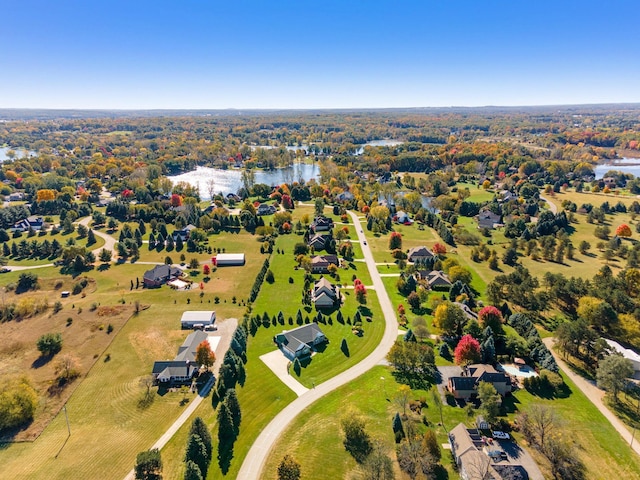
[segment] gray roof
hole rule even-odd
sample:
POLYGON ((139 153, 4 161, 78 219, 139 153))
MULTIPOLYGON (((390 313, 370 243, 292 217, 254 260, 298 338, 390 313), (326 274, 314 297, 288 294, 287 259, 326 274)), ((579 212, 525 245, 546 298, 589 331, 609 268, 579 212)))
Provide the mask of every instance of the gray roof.
POLYGON ((408 255, 409 260, 413 257, 432 257, 435 255, 425 246, 417 246, 419 247, 414 247, 409 250, 408 255))
POLYGON ((324 334, 316 323, 310 323, 286 332, 283 332, 284 339, 283 346, 292 352, 295 352, 306 345, 309 346, 313 345, 316 339, 320 336, 324 337, 324 334))
POLYGON ((145 272, 143 278, 151 281, 155 281, 164 280, 174 276, 176 277, 181 276, 182 272, 179 268, 168 265, 157 265, 152 269, 145 272))
POLYGON ((208 339, 208 334, 205 332, 200 330, 193 332, 186 338, 184 342, 179 348, 177 356, 175 358, 176 361, 188 361, 192 362, 195 361, 196 351, 199 344, 208 339))

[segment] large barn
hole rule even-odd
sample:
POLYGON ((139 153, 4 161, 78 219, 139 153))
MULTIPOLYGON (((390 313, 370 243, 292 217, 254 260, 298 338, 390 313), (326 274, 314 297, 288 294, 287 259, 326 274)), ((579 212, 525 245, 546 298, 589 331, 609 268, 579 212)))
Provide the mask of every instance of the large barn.
POLYGON ((245 265, 245 253, 222 253, 216 255, 215 260, 215 265, 219 267, 226 266, 241 266, 245 265))

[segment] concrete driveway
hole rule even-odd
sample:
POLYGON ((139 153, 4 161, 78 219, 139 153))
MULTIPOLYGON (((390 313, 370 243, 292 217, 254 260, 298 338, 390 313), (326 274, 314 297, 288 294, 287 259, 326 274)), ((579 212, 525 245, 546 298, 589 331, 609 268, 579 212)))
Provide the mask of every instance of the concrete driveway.
POLYGON ((265 354, 259 357, 271 371, 297 395, 300 396, 307 392, 309 389, 305 387, 299 382, 293 376, 289 374, 288 368, 289 361, 280 350, 275 350, 275 351, 265 354))
POLYGON ((495 463, 498 465, 521 465, 527 472, 530 480, 544 480, 542 473, 536 463, 528 452, 516 443, 510 440, 493 440, 497 442, 507 455, 507 460, 495 463))

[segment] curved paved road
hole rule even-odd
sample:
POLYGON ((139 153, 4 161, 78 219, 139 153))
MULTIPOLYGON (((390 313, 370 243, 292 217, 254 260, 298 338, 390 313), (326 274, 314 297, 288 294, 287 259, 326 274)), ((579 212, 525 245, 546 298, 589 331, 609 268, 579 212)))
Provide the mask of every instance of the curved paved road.
POLYGON ((557 206, 549 199, 542 195, 540 195, 540 199, 544 201, 548 204, 549 208, 552 213, 557 214, 557 206))
MULTIPOLYGON (((592 383, 581 376, 573 372, 569 366, 551 348, 555 342, 555 338, 549 337, 542 340, 549 349, 563 371, 598 409, 618 432, 627 443, 631 444, 633 435, 619 418, 606 407, 603 400, 605 392, 592 383)), ((632 447, 637 454, 640 454, 640 441, 634 441, 632 447)))
MULTIPOLYGON (((115 244, 117 243, 117 240, 113 237, 100 231, 94 229, 93 232, 95 235, 104 239, 105 243, 103 246, 96 249, 91 252, 95 255, 98 259, 100 252, 103 248, 112 251, 112 260, 116 260, 115 244)), ((92 220, 92 216, 88 216, 77 222, 79 224, 89 227, 89 225, 92 220)))
POLYGON ((374 285, 386 323, 385 331, 380 343, 372 353, 359 363, 342 373, 308 391, 299 397, 282 410, 262 431, 251 447, 242 465, 237 478, 245 480, 259 479, 261 472, 272 447, 278 438, 296 416, 313 403, 325 395, 358 377, 378 364, 386 355, 397 338, 398 327, 394 309, 377 270, 375 261, 368 245, 365 244, 366 238, 362 232, 360 222, 355 213, 349 211, 357 232, 368 269, 374 285))

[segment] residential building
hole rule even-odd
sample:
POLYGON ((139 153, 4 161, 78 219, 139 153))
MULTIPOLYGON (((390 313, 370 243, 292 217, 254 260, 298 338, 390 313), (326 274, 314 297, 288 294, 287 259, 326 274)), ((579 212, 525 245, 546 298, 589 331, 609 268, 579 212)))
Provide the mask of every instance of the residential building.
POLYGON ((442 290, 451 289, 452 283, 447 274, 442 271, 438 270, 418 270, 415 275, 416 275, 416 280, 420 281, 421 280, 425 282, 431 289, 438 290, 442 290))
POLYGON ((276 213, 276 209, 274 206, 263 203, 258 206, 258 207, 256 211, 256 214, 260 216, 267 215, 271 215, 276 213))
POLYGON ((178 353, 174 360, 166 361, 158 361, 154 362, 152 373, 154 381, 162 383, 179 383, 190 382, 199 370, 200 366, 195 361, 197 348, 203 341, 208 340, 208 333, 201 331, 195 331, 188 336, 178 350, 178 353))
POLYGON ((335 255, 316 255, 311 258, 311 273, 329 273, 329 266, 332 265, 339 266, 339 258, 335 255))
POLYGON ((13 231, 20 231, 22 232, 27 231, 31 228, 35 231, 40 231, 44 226, 44 221, 42 217, 32 215, 24 219, 16 222, 12 228, 13 231))
POLYGON ((500 224, 501 216, 494 213, 489 210, 483 210, 478 214, 477 219, 478 224, 479 228, 494 229, 496 225, 500 224))
POLYGON ((299 327, 289 331, 285 331, 275 336, 274 341, 287 357, 292 360, 296 358, 304 357, 310 355, 314 348, 318 345, 328 341, 326 337, 320 328, 317 323, 311 323, 299 327))
POLYGON ((310 226, 310 230, 315 233, 323 231, 329 231, 333 229, 334 223, 332 219, 324 216, 316 216, 310 226))
POLYGON ((174 242, 177 241, 177 240, 179 236, 184 243, 188 240, 192 230, 196 229, 196 226, 190 224, 185 227, 184 228, 179 230, 175 230, 172 234, 172 235, 174 242))
POLYGON ((143 278, 144 286, 148 288, 154 287, 158 287, 168 282, 178 278, 183 275, 182 269, 169 265, 157 265, 152 269, 145 272, 143 278))
POLYGON ((307 243, 309 247, 313 247, 314 251, 318 251, 325 250, 327 246, 331 240, 331 236, 319 233, 311 236, 310 237, 307 243))
POLYGON ((466 400, 477 395, 477 389, 480 382, 486 382, 491 383, 499 394, 504 396, 512 391, 511 378, 503 372, 498 372, 493 366, 484 364, 472 364, 462 369, 460 376, 454 376, 449 378, 448 383, 448 389, 453 394, 456 399, 462 399, 466 400))
POLYGON ((339 288, 331 283, 323 277, 315 283, 311 294, 311 299, 317 308, 330 308, 339 307, 341 303, 341 296, 339 292, 339 288))
POLYGON ((408 255, 408 260, 411 262, 418 262, 423 261, 430 258, 434 256, 434 253, 425 246, 417 246, 419 247, 414 247, 409 250, 408 255))

